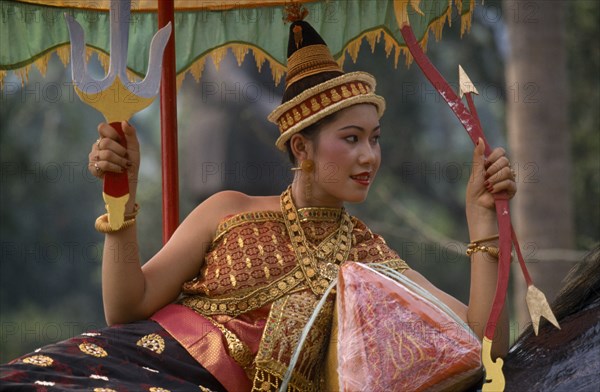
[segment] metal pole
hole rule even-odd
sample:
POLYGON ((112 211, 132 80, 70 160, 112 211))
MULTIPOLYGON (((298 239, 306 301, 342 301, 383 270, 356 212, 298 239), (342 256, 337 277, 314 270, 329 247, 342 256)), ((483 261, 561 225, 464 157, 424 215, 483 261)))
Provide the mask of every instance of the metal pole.
POLYGON ((178 173, 177 113, 176 96, 175 32, 174 19, 174 0, 158 0, 158 23, 160 28, 170 22, 173 28, 170 39, 165 49, 162 70, 162 77, 160 91, 161 137, 162 179, 162 201, 163 223, 163 243, 167 242, 179 224, 179 198, 178 173))

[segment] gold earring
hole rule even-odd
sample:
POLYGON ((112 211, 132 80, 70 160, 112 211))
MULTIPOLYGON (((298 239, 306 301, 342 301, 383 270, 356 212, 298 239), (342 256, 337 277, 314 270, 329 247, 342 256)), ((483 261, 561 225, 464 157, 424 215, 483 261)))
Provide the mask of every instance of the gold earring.
POLYGON ((302 161, 298 167, 291 168, 292 171, 301 171, 305 173, 311 173, 314 169, 314 161, 309 159, 305 159, 307 160, 302 161))
POLYGON ((307 201, 312 199, 312 187, 310 175, 311 175, 314 169, 314 161, 310 159, 305 159, 307 160, 302 161, 299 166, 291 169, 293 171, 300 171, 304 174, 306 174, 306 177, 304 186, 305 198, 307 201))

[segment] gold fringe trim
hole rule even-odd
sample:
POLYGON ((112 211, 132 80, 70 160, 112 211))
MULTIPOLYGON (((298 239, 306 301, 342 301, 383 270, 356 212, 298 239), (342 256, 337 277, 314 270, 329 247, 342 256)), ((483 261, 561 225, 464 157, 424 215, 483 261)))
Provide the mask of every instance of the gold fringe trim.
MULTIPOLYGON (((211 50, 198 58, 189 66, 177 75, 177 90, 181 85, 187 74, 191 74, 196 82, 199 82, 205 66, 207 56, 211 57, 217 71, 221 62, 225 57, 230 49, 237 60, 238 65, 242 64, 248 52, 252 52, 259 72, 266 61, 268 60, 275 85, 279 84, 286 72, 286 67, 262 49, 248 44, 238 43, 231 43, 211 50)), ((373 52, 383 36, 385 53, 388 58, 394 51, 394 67, 397 68, 400 55, 404 55, 406 67, 414 61, 405 44, 401 44, 388 32, 383 27, 364 33, 347 43, 336 61, 341 67, 345 61, 347 53, 355 64, 363 39, 365 39, 373 52)), ((70 57, 70 44, 65 44, 43 55, 30 64, 12 71, 21 81, 22 86, 27 83, 30 68, 34 64, 44 77, 45 76, 49 59, 53 53, 57 54, 64 66, 68 65, 70 57)), ((425 52, 429 37, 429 32, 433 33, 437 42, 441 39, 444 26, 451 23, 452 3, 461 11, 464 0, 448 0, 448 10, 429 24, 419 43, 425 52)), ((408 6, 412 7, 415 12, 423 14, 420 8, 420 0, 395 0, 394 5, 399 27, 408 20, 408 6)), ((468 0, 470 4, 467 12, 461 14, 461 36, 470 31, 475 0, 468 0)), ((109 55, 101 50, 86 46, 86 62, 95 52, 106 74, 109 67, 109 55)), ((139 81, 143 76, 127 69, 127 76, 132 81, 139 81)), ((9 71, 0 70, 0 90, 4 87, 3 81, 9 71)))
MULTIPOLYGON (((348 53, 355 64, 363 39, 367 41, 373 53, 377 44, 380 42, 382 34, 384 39, 386 57, 389 57, 394 50, 394 67, 397 68, 401 53, 406 59, 405 63, 407 67, 413 62, 413 58, 405 44, 401 44, 387 31, 383 27, 378 29, 366 32, 360 35, 356 38, 348 42, 342 51, 341 55, 337 60, 338 64, 342 66, 348 53)), ((429 39, 430 31, 434 34, 436 41, 441 41, 443 30, 447 22, 451 27, 452 18, 453 2, 458 10, 462 10, 462 6, 463 0, 448 0, 448 7, 446 12, 430 22, 425 33, 418 44, 426 51, 429 39)), ((407 7, 410 5, 418 14, 424 15, 419 6, 421 0, 396 0, 394 3, 399 29, 408 22, 408 18, 407 7)), ((469 10, 461 15, 461 38, 466 32, 470 31, 472 20, 473 11, 475 6, 475 0, 470 0, 469 10)))
POLYGON ((261 72, 264 64, 267 60, 270 66, 272 75, 275 85, 279 84, 286 72, 286 67, 262 49, 248 44, 236 43, 231 43, 212 50, 197 59, 187 68, 177 75, 177 83, 178 89, 188 73, 191 73, 195 81, 199 82, 205 66, 207 57, 211 58, 218 72, 221 62, 230 50, 236 59, 238 66, 241 66, 250 51, 254 57, 258 71, 261 72))
MULTIPOLYGON (((29 64, 25 65, 24 67, 12 70, 0 70, 0 89, 2 89, 4 79, 10 71, 19 78, 21 82, 21 86, 24 86, 28 81, 30 72, 33 66, 38 69, 42 77, 46 76, 48 64, 52 57, 55 53, 65 68, 69 64, 71 53, 70 44, 67 43, 47 52, 29 64)), ((85 61, 89 62, 93 54, 96 54, 105 74, 108 72, 110 61, 109 55, 103 51, 93 47, 86 46, 85 61)), ((126 72, 128 79, 135 82, 142 80, 142 77, 128 68, 126 72)))
MULTIPOLYGON (((475 0, 470 0, 470 4, 469 9, 465 14, 461 15, 461 39, 466 32, 470 32, 472 21, 473 12, 475 5, 475 0)), ((462 0, 455 0, 457 3, 457 7, 460 2, 461 6, 457 9, 462 9, 462 0)))
POLYGON ((22 88, 28 81, 30 72, 33 66, 38 69, 43 78, 46 76, 48 64, 53 54, 56 53, 65 68, 69 62, 70 56, 70 44, 65 44, 60 46, 59 46, 48 52, 43 54, 32 62, 20 68, 12 70, 0 70, 0 89, 3 89, 4 85, 4 79, 10 71, 20 80, 22 88))

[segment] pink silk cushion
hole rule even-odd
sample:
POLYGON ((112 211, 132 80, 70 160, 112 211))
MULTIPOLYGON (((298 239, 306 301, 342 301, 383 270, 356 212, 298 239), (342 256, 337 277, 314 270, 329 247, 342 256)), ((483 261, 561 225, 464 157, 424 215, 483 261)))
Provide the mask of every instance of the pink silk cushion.
POLYGON ((346 263, 341 268, 338 282, 337 309, 337 330, 335 326, 330 348, 337 347, 337 355, 328 354, 328 369, 337 369, 337 377, 329 371, 328 388, 345 391, 432 391, 459 390, 478 381, 481 376, 481 344, 472 331, 448 308, 433 296, 405 277, 398 274, 380 272, 362 263, 346 263))

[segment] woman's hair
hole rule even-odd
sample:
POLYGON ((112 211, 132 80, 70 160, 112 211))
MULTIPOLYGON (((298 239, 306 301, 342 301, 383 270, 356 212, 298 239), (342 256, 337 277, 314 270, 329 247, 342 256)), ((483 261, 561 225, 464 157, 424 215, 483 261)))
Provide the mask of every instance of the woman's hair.
MULTIPOLYGON (((282 104, 294 98, 306 90, 317 85, 325 82, 339 76, 343 75, 343 72, 332 71, 328 72, 324 72, 309 76, 295 82, 286 88, 282 98, 282 104)), ((318 132, 322 127, 336 119, 337 113, 336 112, 321 119, 312 125, 308 126, 298 133, 302 135, 309 140, 313 141, 316 145, 318 132)), ((290 146, 290 139, 285 144, 291 164, 296 164, 296 160, 290 146)))
MULTIPOLYGON (((319 132, 322 127, 331 122, 335 120, 339 112, 335 112, 321 119, 312 125, 308 126, 298 133, 305 137, 307 139, 313 142, 314 146, 317 147, 317 137, 319 132)), ((295 157, 291 149, 290 142, 291 144, 291 137, 285 144, 289 159, 292 164, 297 164, 295 157)))

